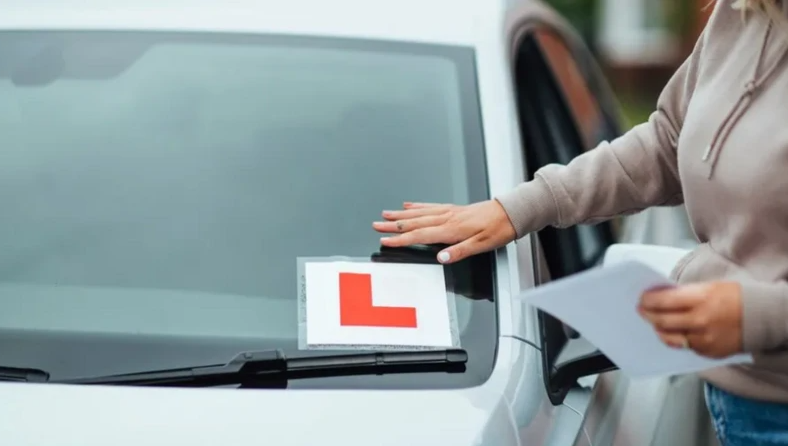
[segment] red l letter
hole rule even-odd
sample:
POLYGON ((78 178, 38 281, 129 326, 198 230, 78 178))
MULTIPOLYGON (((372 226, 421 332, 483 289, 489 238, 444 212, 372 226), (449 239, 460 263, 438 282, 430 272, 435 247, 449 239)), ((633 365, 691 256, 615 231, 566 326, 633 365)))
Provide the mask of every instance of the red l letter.
POLYGON ((345 326, 397 327, 404 328, 417 328, 416 309, 411 307, 377 307, 373 305, 372 298, 371 274, 339 273, 339 282, 340 325, 345 326))

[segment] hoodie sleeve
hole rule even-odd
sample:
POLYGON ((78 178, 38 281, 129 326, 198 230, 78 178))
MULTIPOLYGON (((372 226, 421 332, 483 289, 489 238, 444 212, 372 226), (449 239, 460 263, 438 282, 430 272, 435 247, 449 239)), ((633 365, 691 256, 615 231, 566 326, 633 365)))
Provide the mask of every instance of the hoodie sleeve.
POLYGON ((519 238, 548 226, 567 227, 578 224, 599 222, 621 215, 634 213, 652 206, 681 204, 683 200, 677 165, 677 143, 687 109, 695 87, 705 33, 699 39, 692 53, 672 77, 659 97, 656 110, 645 123, 635 127, 612 142, 604 142, 595 148, 577 157, 566 165, 548 164, 535 173, 535 178, 495 198, 505 210, 514 227, 519 238))
POLYGON ((788 348, 788 283, 782 282, 761 282, 750 279, 738 279, 742 287, 743 325, 743 346, 745 352, 756 353, 780 350, 788 348))

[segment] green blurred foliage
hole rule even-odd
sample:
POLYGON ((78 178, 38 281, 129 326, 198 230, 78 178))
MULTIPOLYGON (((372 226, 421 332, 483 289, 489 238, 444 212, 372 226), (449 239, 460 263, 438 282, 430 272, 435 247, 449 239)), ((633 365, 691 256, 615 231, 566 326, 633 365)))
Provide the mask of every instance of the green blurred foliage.
MULTIPOLYGON (((694 21, 698 10, 698 2, 687 0, 645 0, 648 11, 644 26, 658 26, 666 28, 682 41, 693 32, 694 21)), ((574 26, 591 50, 595 52, 595 42, 598 29, 601 10, 604 6, 604 0, 545 0, 574 26)), ((630 92, 625 94, 619 90, 617 94, 625 126, 631 127, 647 120, 654 108, 655 97, 644 92, 640 94, 630 92)))
POLYGON ((697 9, 697 2, 685 0, 663 0, 666 5, 665 14, 666 12, 666 25, 678 36, 685 37, 693 31, 694 20, 699 12, 697 9))
POLYGON ((620 112, 623 119, 624 131, 639 124, 646 122, 655 108, 654 102, 645 97, 639 97, 632 95, 618 94, 618 99, 620 107, 620 112))
MULTIPOLYGON (((680 39, 684 39, 692 33, 695 16, 699 13, 696 1, 684 0, 645 0, 650 11, 644 26, 661 26, 666 28, 680 39), (662 4, 655 5, 658 1, 662 4)), ((604 0, 545 0, 575 27, 592 51, 595 51, 595 43, 601 9, 604 5, 604 0)), ((620 106, 624 124, 628 128, 646 121, 654 109, 655 98, 648 94, 625 93, 617 91, 620 106)))
POLYGON ((601 3, 601 0, 547 0, 547 2, 572 24, 591 47, 593 47, 598 18, 598 8, 601 3))
MULTIPOLYGON (((545 0, 549 4, 567 19, 578 31, 590 47, 594 48, 594 42, 599 20, 599 13, 604 4, 603 0, 545 0)), ((645 0, 653 7, 654 2, 663 2, 657 9, 661 17, 648 17, 655 22, 659 22, 680 37, 686 36, 692 29, 693 20, 696 14, 697 5, 696 1, 680 0, 645 0)))

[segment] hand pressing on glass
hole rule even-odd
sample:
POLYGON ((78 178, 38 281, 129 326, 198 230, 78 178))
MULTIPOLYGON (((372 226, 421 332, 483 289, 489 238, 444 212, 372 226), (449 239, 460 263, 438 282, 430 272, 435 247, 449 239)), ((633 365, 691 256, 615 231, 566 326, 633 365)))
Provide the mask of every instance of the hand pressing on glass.
POLYGON ((453 263, 474 255, 496 249, 514 240, 516 236, 515 230, 502 206, 495 199, 467 205, 438 204, 434 203, 404 203, 402 210, 382 212, 384 221, 373 223, 373 228, 379 232, 392 235, 381 238, 381 245, 388 247, 403 247, 418 244, 445 244, 450 246, 437 254, 438 261, 445 264, 453 263))

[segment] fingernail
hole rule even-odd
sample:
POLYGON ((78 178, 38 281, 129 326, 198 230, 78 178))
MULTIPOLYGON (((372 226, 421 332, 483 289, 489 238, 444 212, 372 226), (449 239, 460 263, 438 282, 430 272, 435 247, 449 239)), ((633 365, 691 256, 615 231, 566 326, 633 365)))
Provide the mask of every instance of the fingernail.
POLYGON ((382 243, 388 240, 391 237, 381 237, 380 240, 381 244, 382 243))
POLYGON ((384 216, 388 216, 391 215, 392 211, 386 210, 382 212, 383 217, 384 216))
POLYGON ((448 262, 449 261, 451 257, 449 252, 445 251, 438 253, 438 258, 439 262, 444 263, 448 262))

